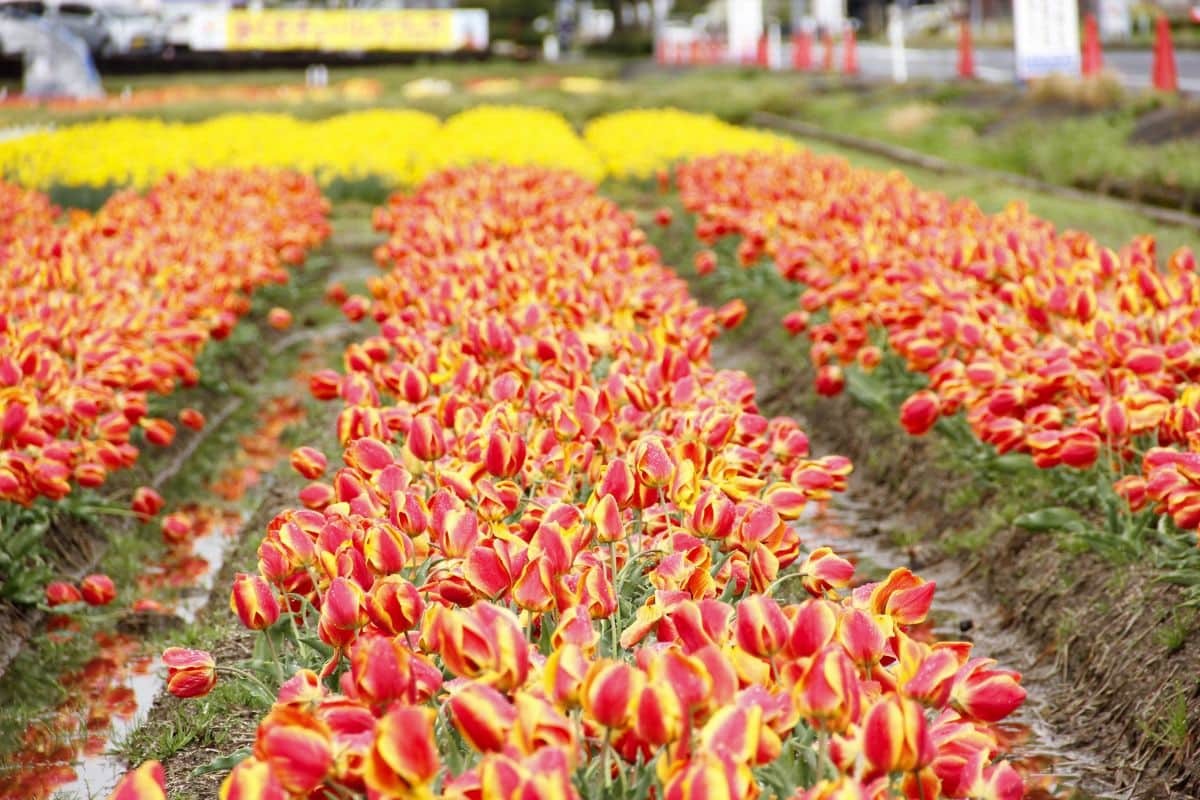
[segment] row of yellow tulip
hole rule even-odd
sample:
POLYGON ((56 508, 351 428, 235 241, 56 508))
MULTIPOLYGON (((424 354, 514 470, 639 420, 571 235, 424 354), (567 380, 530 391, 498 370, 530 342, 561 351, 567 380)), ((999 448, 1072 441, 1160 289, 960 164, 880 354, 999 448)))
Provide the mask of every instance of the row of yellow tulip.
POLYGON ((0 174, 26 187, 149 185, 169 172, 222 167, 285 167, 311 173, 326 183, 338 179, 355 180, 375 176, 392 183, 412 184, 444 168, 484 161, 565 168, 592 180, 614 177, 646 177, 678 159, 719 152, 790 149, 791 142, 771 134, 742 129, 711 117, 669 109, 625 111, 598 118, 580 136, 560 114, 540 108, 512 106, 482 106, 457 114, 443 122, 424 112, 384 109, 350 113, 317 121, 303 121, 284 114, 240 113, 223 115, 198 123, 172 123, 146 118, 122 118, 76 125, 0 143, 0 174))

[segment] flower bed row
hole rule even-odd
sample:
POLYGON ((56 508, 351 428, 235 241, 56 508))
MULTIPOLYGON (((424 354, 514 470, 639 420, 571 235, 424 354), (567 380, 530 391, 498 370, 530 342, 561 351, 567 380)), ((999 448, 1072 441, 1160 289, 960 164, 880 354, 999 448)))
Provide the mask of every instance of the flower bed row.
POLYGON ((1102 468, 1134 511, 1154 503, 1182 529, 1200 529, 1200 356, 1199 280, 1194 255, 1185 248, 1161 258, 1151 237, 1138 238, 1118 252, 1102 247, 1084 232, 1060 231, 1017 204, 998 214, 986 214, 972 203, 917 189, 905 176, 852 168, 845 160, 804 153, 704 157, 679 169, 678 182, 684 204, 699 215, 697 236, 708 243, 730 234, 741 237, 737 255, 745 266, 769 255, 784 277, 804 285, 799 308, 783 321, 794 332, 807 330, 820 393, 838 393, 845 383, 842 366, 855 363, 870 371, 883 356, 872 337, 879 331, 910 372, 926 376, 929 386, 912 394, 901 408, 901 422, 912 435, 924 434, 941 418, 963 412, 977 438, 999 451, 1028 453, 1039 467, 1102 468))
MULTIPOLYGON (((28 504, 39 497, 62 499, 77 486, 98 487, 112 471, 131 466, 138 456, 137 435, 152 444, 169 445, 176 430, 169 420, 148 417, 148 396, 197 382, 195 359, 208 340, 224 338, 249 307, 249 295, 259 286, 287 281, 286 264, 298 262, 328 235, 327 206, 313 180, 294 173, 251 170, 201 173, 163 179, 144 195, 126 191, 113 196, 94 216, 76 211, 63 225, 55 222, 56 212, 42 196, 7 186, 0 190, 25 204, 0 232, 0 500, 28 504)), ((188 411, 180 420, 192 426, 203 424, 198 414, 188 411)))
MULTIPOLYGON (((1022 781, 1003 760, 996 725, 1024 700, 1018 676, 970 653, 969 643, 929 643, 908 633, 926 618, 935 587, 902 568, 880 582, 855 585, 853 565, 824 547, 806 549, 797 520, 844 487, 851 465, 842 457, 811 458, 806 435, 792 419, 761 416, 747 375, 712 369, 711 340, 745 313, 739 303, 715 311, 698 306, 627 216, 576 175, 528 168, 478 167, 435 175, 410 196, 396 195, 375 219, 392 237, 375 255, 389 273, 371 283, 372 302, 345 306, 355 318, 370 314, 379 329, 345 351, 344 372, 317 372, 310 383, 315 396, 341 402, 337 425, 344 465, 326 482, 327 458, 311 447, 296 450, 292 465, 315 482, 300 493, 305 506, 276 516, 259 548, 259 574, 238 576, 230 604, 246 625, 296 647, 285 651, 284 664, 304 667, 284 682, 247 758, 224 781, 222 798, 306 797, 325 788, 337 796, 487 798, 544 797, 755 797, 764 791, 801 798, 1020 797, 1022 781)), ((211 689, 218 669, 206 653, 173 649, 164 655, 173 694, 194 697, 211 689)), ((162 769, 151 762, 128 776, 115 797, 162 797, 162 769)))
POLYGON ((154 119, 124 118, 80 124, 0 142, 0 174, 23 185, 40 188, 69 187, 145 186, 171 172, 222 167, 277 167, 305 171, 326 185, 336 180, 382 179, 390 185, 414 183, 441 169, 483 161, 564 168, 596 181, 608 175, 646 177, 675 160, 700 154, 760 148, 791 148, 791 142, 773 134, 741 129, 711 117, 666 109, 622 112, 599 117, 580 137, 560 114, 539 108, 514 106, 482 106, 459 113, 442 122, 426 112, 382 109, 349 113, 315 121, 299 120, 284 114, 230 113, 198 123, 169 123, 154 119))

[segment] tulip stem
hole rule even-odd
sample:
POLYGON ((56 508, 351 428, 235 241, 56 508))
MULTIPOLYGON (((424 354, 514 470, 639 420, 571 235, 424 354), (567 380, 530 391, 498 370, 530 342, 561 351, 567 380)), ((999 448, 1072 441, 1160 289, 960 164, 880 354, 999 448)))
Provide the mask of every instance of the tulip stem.
POLYGON ((81 505, 78 509, 79 512, 90 514, 99 514, 119 517, 134 518, 138 519, 143 522, 149 522, 150 517, 142 513, 119 507, 100 505, 81 505))
POLYGON ((264 693, 265 697, 269 699, 275 697, 277 693, 268 688, 258 676, 246 670, 240 668, 228 666, 219 665, 215 668, 215 672, 219 673, 223 672, 233 676, 247 680, 252 683, 264 693))
POLYGON ((274 639, 267 629, 261 633, 266 639, 273 661, 273 673, 277 682, 283 683, 283 666, 274 639))
POLYGON ((617 568, 616 542, 609 542, 609 546, 615 607, 612 617, 612 642, 613 658, 619 658, 620 614, 620 589, 617 568))
MULTIPOLYGON (((636 537, 637 547, 639 554, 642 549, 641 545, 642 535, 644 529, 643 512, 641 508, 636 508, 633 513, 634 514, 633 537, 636 537)), ((633 540, 631 537, 631 542, 630 557, 633 557, 633 540)))
POLYGON ((816 776, 818 781, 823 780, 826 772, 826 762, 828 758, 829 738, 828 732, 823 728, 818 729, 817 735, 818 755, 817 761, 816 776))
POLYGON ((612 780, 611 765, 611 740, 612 732, 611 728, 606 728, 604 743, 604 748, 602 762, 602 769, 604 773, 604 785, 606 790, 611 787, 612 780))

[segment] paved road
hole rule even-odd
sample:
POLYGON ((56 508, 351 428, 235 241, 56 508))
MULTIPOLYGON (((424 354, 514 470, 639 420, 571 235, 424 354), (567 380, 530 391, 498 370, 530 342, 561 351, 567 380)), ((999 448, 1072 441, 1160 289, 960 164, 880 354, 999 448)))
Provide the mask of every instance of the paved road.
MULTIPOLYGON (((1152 53, 1148 50, 1111 50, 1104 53, 1104 67, 1117 73, 1125 85, 1132 88, 1147 88, 1151 85, 1152 53)), ((906 50, 910 78, 947 79, 955 77, 957 68, 957 51, 953 49, 910 49, 906 50)), ((975 65, 978 78, 993 82, 1011 82, 1015 80, 1014 56, 1011 49, 989 48, 975 48, 975 65)), ((887 78, 891 76, 891 52, 887 45, 861 42, 858 47, 860 66, 864 76, 875 78, 887 78)), ((1176 63, 1181 90, 1193 94, 1200 94, 1200 50, 1181 50, 1176 52, 1176 63)), ((819 59, 819 46, 814 54, 819 59)), ((840 63, 840 48, 837 54, 840 63)))

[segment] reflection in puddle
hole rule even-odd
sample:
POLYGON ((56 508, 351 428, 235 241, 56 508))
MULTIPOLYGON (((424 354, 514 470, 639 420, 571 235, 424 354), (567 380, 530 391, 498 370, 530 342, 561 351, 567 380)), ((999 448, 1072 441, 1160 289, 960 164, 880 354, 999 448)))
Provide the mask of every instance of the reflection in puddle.
MULTIPOLYGON (((53 797, 103 800, 129 767, 122 758, 111 754, 112 744, 123 740, 143 722, 163 685, 159 658, 144 654, 139 632, 193 621, 208 600, 230 544, 248 518, 248 511, 221 507, 221 503, 236 504, 290 453, 281 438, 286 429, 304 419, 305 409, 293 394, 267 399, 258 415, 258 429, 239 439, 240 447, 229 467, 211 484, 209 504, 187 504, 173 511, 162 532, 169 546, 159 563, 147 565, 136 581, 139 597, 116 627, 129 632, 102 632, 94 635, 97 652, 80 670, 63 675, 59 681, 65 700, 28 726, 19 743, 0 768, 0 800, 42 800, 53 797)), ((47 636, 74 637, 80 626, 76 620, 60 615, 49 620, 47 636)), ((294 380, 302 386, 308 378, 298 374, 294 380)))
MULTIPOLYGON (((982 601, 973 590, 969 573, 950 558, 934 564, 909 564, 920 576, 938 584, 929 621, 909 632, 917 639, 972 641, 977 654, 997 659, 1003 666, 1021 671, 1028 700, 1010 719, 997 727, 1009 759, 1026 780, 1026 800, 1116 798, 1114 787, 1100 784, 1097 775, 1103 774, 1101 758, 1074 747, 1049 725, 1044 716, 1056 698, 1067 697, 1070 689, 1058 676, 1053 660, 1033 652, 1010 627, 1006 627, 1000 607, 982 601)), ((879 580, 906 559, 903 553, 889 545, 879 531, 885 521, 872 518, 869 510, 841 497, 834 506, 814 510, 801 520, 803 542, 809 548, 828 545, 855 564, 862 581, 879 580)))
POLYGON ((153 673, 156 660, 139 654, 140 642, 134 637, 122 634, 99 633, 94 638, 99 652, 79 669, 62 676, 59 682, 67 698, 60 706, 29 726, 22 737, 19 749, 8 757, 0 798, 11 800, 46 797, 64 786, 73 786, 78 794, 84 786, 74 786, 80 778, 78 766, 81 755, 84 759, 101 758, 113 731, 125 731, 133 724, 138 711, 149 703, 157 689, 158 680, 153 673))

